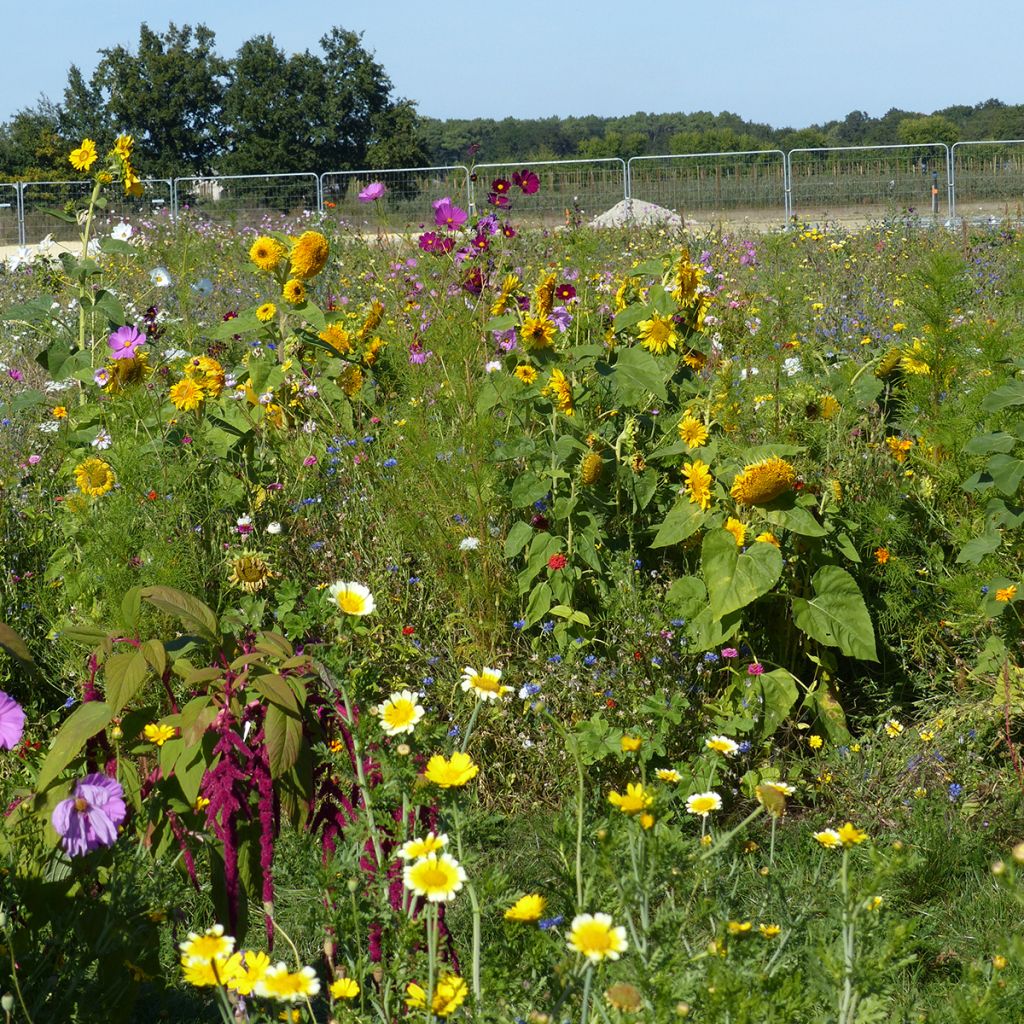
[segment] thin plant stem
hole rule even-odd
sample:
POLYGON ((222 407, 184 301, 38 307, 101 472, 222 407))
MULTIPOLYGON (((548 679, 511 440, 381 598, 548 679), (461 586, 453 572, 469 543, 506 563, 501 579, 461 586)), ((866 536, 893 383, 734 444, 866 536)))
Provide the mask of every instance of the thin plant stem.
POLYGON ((584 975, 583 992, 581 1008, 580 1024, 587 1024, 589 1016, 591 988, 593 975, 593 967, 588 964, 584 975))

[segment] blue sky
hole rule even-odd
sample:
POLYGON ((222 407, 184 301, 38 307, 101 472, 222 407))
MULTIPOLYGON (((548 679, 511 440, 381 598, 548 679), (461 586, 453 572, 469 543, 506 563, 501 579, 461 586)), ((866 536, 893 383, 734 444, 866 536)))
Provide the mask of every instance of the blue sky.
POLYGON ((317 50, 317 39, 334 23, 363 34, 363 43, 387 69, 398 94, 416 100, 421 114, 439 117, 530 117, 728 109, 750 120, 794 127, 840 118, 857 108, 877 117, 892 107, 928 112, 955 103, 972 104, 994 97, 1009 103, 1024 102, 1024 80, 1014 53, 1024 27, 1024 5, 1018 0, 977 0, 972 5, 943 0, 786 0, 782 2, 666 0, 454 4, 445 0, 388 0, 355 5, 313 0, 291 5, 265 0, 176 0, 172 3, 137 0, 117 11, 115 5, 51 0, 41 5, 11 0, 2 18, 7 43, 0 67, 0 121, 44 95, 59 100, 71 62, 91 74, 101 48, 121 44, 135 50, 140 22, 163 32, 172 18, 177 25, 204 23, 215 32, 220 53, 230 57, 247 38, 269 32, 285 51, 317 50))

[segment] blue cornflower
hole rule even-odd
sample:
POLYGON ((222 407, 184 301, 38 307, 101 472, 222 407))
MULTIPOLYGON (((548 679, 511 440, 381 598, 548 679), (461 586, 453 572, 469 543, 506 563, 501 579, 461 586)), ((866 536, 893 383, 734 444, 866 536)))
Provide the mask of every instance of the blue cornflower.
POLYGON ((680 627, 684 625, 686 620, 681 618, 674 618, 670 620, 670 624, 674 627, 680 627))
POLYGON ((422 685, 426 687, 433 685, 435 679, 431 676, 425 676, 422 680, 422 685))
POLYGON ((512 625, 514 629, 519 630, 524 629, 526 625, 526 621, 524 618, 520 618, 513 621, 512 625))
POLYGON ((738 746, 738 753, 745 754, 749 752, 751 748, 751 745, 749 741, 742 741, 738 746))
POLYGON ((719 657, 716 653, 712 652, 706 652, 703 657, 704 662, 711 664, 717 663, 719 661, 719 657))
POLYGON ((519 697, 524 700, 537 694, 541 688, 539 684, 535 683, 527 683, 522 686, 519 691, 519 697))
POLYGON ((583 664, 589 667, 595 664, 597 660, 596 655, 592 654, 587 654, 583 660, 583 664))
POLYGON ((948 790, 948 797, 951 802, 955 802, 960 796, 962 792, 962 785, 954 782, 949 785, 948 790))
POLYGON ((413 585, 417 584, 421 581, 419 576, 410 576, 408 580, 408 585, 413 585))
POLYGON ((554 631, 555 625, 554 620, 547 620, 541 624, 541 628, 542 632, 549 634, 554 631))
POLYGON ((382 464, 384 468, 391 468, 397 465, 397 459, 392 457, 385 460, 382 464))
POLYGON ((533 503, 533 508, 538 512, 543 512, 547 509, 547 505, 544 499, 539 499, 533 503))
POLYGON ((545 919, 543 919, 539 922, 539 928, 542 930, 548 930, 557 927, 563 923, 564 919, 564 915, 557 915, 553 917, 545 919))
POLYGON ((448 731, 447 736, 450 738, 454 738, 460 736, 460 729, 458 725, 453 725, 448 731))
POLYGON ((555 664, 561 663, 563 657, 559 654, 554 654, 548 658, 548 662, 555 664))

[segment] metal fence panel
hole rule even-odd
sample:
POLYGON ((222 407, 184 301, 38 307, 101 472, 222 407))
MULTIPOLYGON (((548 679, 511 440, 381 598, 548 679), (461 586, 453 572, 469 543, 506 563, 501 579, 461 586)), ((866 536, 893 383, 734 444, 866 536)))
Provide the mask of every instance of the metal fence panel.
POLYGON ((747 223, 755 226, 778 225, 786 221, 786 155, 780 150, 633 157, 628 163, 629 189, 631 199, 650 202, 677 212, 688 221, 747 223))
POLYGON ((23 237, 21 233, 20 201, 20 186, 16 183, 2 183, 0 187, 0 244, 5 245, 24 244, 23 237))
POLYGON ((479 164, 474 167, 475 182, 471 181, 472 205, 477 213, 484 213, 489 209, 487 197, 495 180, 500 179, 510 181, 514 172, 529 169, 538 175, 540 182, 538 193, 523 196, 514 185, 510 193, 512 213, 517 224, 540 225, 588 223, 594 218, 628 197, 627 168, 623 160, 616 158, 609 159, 546 161, 524 163, 479 164))
POLYGON ((317 217, 320 209, 319 177, 311 173, 189 177, 174 179, 174 207, 177 216, 190 216, 238 227, 250 227, 262 230, 276 230, 296 227, 296 221, 317 217))
POLYGON ((787 156, 790 216, 807 221, 839 220, 845 222, 864 222, 899 215, 919 216, 937 223, 949 204, 949 151, 943 143, 915 145, 886 145, 862 147, 840 147, 791 150, 787 156))
POLYGON ((955 143, 951 148, 951 165, 953 185, 953 199, 951 215, 985 219, 1014 217, 1020 221, 1024 212, 1024 140, 986 140, 955 143))
POLYGON ((469 205, 469 170, 462 164, 436 167, 326 172, 319 177, 324 216, 342 226, 358 231, 409 231, 432 223, 432 201, 448 196, 458 205, 469 205), (359 194, 375 182, 385 186, 385 193, 376 201, 360 201, 359 194))

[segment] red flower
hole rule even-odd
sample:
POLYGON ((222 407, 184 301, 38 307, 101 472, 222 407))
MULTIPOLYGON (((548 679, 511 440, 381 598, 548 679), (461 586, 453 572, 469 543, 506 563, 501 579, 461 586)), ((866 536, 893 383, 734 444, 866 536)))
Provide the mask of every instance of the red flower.
POLYGON ((147 500, 153 501, 158 498, 158 494, 156 490, 152 489, 146 494, 147 500))
POLYGON ((524 169, 513 173, 512 178, 513 183, 521 189, 526 194, 533 194, 538 191, 540 182, 538 177, 532 170, 524 169))
POLYGON ((576 297, 576 290, 574 286, 567 283, 563 283, 556 288, 555 293, 558 298, 563 301, 569 301, 576 297))
POLYGON ((507 238, 512 238, 516 237, 516 232, 514 228, 511 224, 506 223, 502 225, 501 231, 503 236, 507 238))
POLYGON ((415 629, 412 625, 403 626, 402 633, 405 636, 413 635, 415 633, 415 629))
POLYGON ((550 570, 555 571, 563 569, 567 564, 567 557, 563 554, 559 553, 551 556, 548 561, 547 565, 550 570))
POLYGON ((499 178, 492 181, 491 188, 492 192, 499 194, 504 194, 509 191, 511 186, 509 181, 507 179, 499 178))
POLYGON ((490 205, 501 208, 507 207, 509 203, 508 195, 492 192, 488 193, 488 194, 487 200, 490 205))

